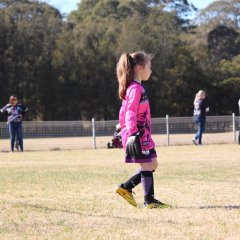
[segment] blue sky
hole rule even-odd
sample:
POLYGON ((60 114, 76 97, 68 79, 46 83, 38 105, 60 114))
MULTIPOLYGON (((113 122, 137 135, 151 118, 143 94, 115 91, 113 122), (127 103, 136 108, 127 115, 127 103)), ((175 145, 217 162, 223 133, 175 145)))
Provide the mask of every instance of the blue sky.
POLYGON ((46 2, 54 6, 58 9, 60 10, 60 12, 64 13, 68 13, 73 10, 76 10, 77 8, 77 4, 81 1, 79 0, 43 0, 41 1, 46 2))
MULTIPOLYGON (((81 1, 79 0, 42 0, 54 6, 59 9, 62 13, 68 13, 73 10, 77 9, 77 4, 81 1)), ((194 4, 197 8, 201 9, 206 7, 209 4, 215 1, 211 0, 190 0, 190 2, 194 4)))
POLYGON ((201 9, 206 7, 207 6, 211 3, 215 1, 211 0, 190 0, 190 2, 194 4, 197 8, 201 9))

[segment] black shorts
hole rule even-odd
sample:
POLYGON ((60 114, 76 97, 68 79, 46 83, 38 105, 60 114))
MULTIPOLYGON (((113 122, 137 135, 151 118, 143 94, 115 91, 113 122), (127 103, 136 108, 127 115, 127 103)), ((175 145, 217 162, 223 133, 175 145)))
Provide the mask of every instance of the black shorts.
POLYGON ((155 148, 153 148, 149 150, 149 154, 143 159, 136 158, 127 156, 125 158, 125 163, 145 163, 152 162, 154 158, 157 158, 157 154, 155 148))

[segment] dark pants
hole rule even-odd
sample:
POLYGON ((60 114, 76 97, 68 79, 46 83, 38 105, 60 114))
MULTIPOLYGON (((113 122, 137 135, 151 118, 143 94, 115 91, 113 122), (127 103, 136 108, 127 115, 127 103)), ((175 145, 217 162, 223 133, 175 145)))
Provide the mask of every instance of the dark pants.
POLYGON ((194 121, 198 126, 198 130, 195 136, 195 140, 199 141, 198 142, 198 144, 202 144, 202 135, 205 130, 206 117, 204 116, 194 116, 194 121))
POLYGON ((9 129, 11 144, 11 151, 14 151, 15 136, 17 135, 17 137, 21 151, 23 151, 23 145, 22 128, 22 122, 10 122, 9 125, 9 129))

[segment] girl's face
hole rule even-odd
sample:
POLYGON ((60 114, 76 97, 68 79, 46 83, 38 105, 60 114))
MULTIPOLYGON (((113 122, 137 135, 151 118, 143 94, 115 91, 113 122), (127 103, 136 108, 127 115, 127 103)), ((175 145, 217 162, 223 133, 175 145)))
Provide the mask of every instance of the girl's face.
POLYGON ((206 98, 206 94, 204 93, 203 93, 198 97, 201 99, 205 99, 206 98))
POLYGON ((137 68, 138 74, 141 80, 143 81, 147 81, 150 77, 152 72, 151 67, 151 61, 149 60, 145 65, 145 66, 138 65, 137 68))
POLYGON ((13 105, 16 106, 18 102, 18 100, 16 99, 13 100, 13 105))

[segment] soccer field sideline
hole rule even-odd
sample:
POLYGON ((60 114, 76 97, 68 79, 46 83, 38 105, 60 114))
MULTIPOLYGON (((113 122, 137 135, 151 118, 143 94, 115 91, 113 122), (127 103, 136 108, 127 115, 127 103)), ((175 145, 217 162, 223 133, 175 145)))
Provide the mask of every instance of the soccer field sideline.
POLYGON ((167 147, 158 147, 159 163, 159 168, 155 175, 156 196, 173 205, 173 209, 157 210, 148 210, 143 207, 143 195, 141 186, 137 187, 135 197, 139 206, 135 209, 114 193, 114 187, 135 171, 136 165, 123 163, 123 150, 92 150, 36 152, 14 153, 0 153, 0 239, 114 239, 240 239, 240 176, 239 145, 213 145, 202 147, 187 146, 167 147))
MULTIPOLYGON (((67 137, 63 138, 44 138, 24 139, 24 147, 26 151, 43 151, 64 150, 75 150, 82 149, 80 150, 88 149, 92 149, 94 146, 92 137, 67 137)), ((203 138, 204 144, 208 145, 213 144, 229 144, 234 143, 234 138, 232 132, 227 132, 225 133, 208 133, 204 134, 203 138)), ((192 139, 195 134, 170 134, 170 145, 174 146, 183 145, 192 145, 192 139)), ((107 143, 112 141, 112 136, 96 136, 96 144, 97 148, 101 148, 102 149, 107 148, 107 143)), ((168 141, 167 135, 163 134, 154 134, 153 138, 157 146, 166 146, 168 141)), ((9 151, 10 147, 10 140, 6 139, 0 141, 0 151, 9 151)))

